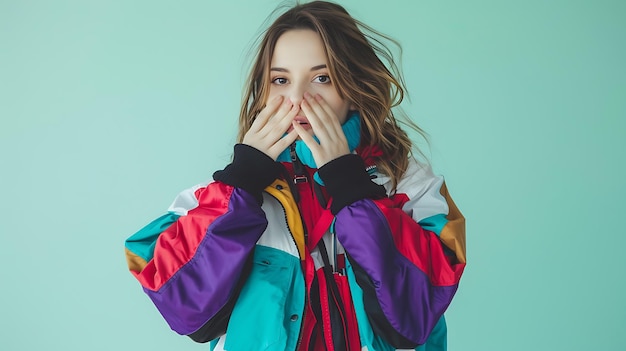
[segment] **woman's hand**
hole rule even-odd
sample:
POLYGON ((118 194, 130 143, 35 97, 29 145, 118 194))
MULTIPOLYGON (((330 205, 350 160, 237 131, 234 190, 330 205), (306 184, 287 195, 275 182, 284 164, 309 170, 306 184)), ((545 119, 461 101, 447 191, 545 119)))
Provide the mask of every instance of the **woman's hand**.
POLYGON ((314 97, 306 92, 300 106, 312 128, 313 134, 318 138, 319 143, 302 127, 296 121, 292 122, 293 127, 303 141, 311 151, 314 159, 318 168, 339 157, 350 153, 346 137, 339 122, 338 117, 334 113, 332 109, 323 99, 319 94, 314 97))
POLYGON ((299 107, 293 104, 289 99, 285 99, 281 96, 278 96, 269 102, 258 115, 253 122, 251 127, 244 136, 242 143, 255 148, 276 160, 282 151, 283 151, 297 139, 298 134, 294 129, 285 135, 298 111, 299 107))

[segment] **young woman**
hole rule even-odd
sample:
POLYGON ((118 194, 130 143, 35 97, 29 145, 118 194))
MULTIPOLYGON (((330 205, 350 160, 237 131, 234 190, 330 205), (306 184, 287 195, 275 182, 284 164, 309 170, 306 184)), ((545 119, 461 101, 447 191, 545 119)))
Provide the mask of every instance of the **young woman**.
POLYGON ((413 145, 395 119, 391 109, 403 99, 402 83, 378 57, 390 57, 358 28, 366 28, 338 5, 319 1, 295 6, 280 16, 265 33, 252 69, 240 114, 239 144, 235 145, 233 162, 213 175, 214 181, 187 189, 176 198, 166 214, 144 227, 125 242, 129 268, 174 331, 200 342, 211 342, 212 348, 220 350, 344 350, 445 349, 446 328, 443 315, 455 293, 465 264, 464 219, 448 194, 443 179, 409 155, 413 145))

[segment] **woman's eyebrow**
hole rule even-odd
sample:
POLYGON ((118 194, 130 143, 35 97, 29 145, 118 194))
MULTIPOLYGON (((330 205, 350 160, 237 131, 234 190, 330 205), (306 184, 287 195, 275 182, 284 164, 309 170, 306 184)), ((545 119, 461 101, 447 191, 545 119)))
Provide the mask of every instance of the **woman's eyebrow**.
MULTIPOLYGON (((270 71, 284 72, 288 73, 289 71, 288 69, 280 67, 272 67, 271 66, 270 71)), ((311 71, 315 71, 327 68, 327 65, 325 64, 320 64, 322 65, 317 65, 312 67, 310 70, 311 71)))

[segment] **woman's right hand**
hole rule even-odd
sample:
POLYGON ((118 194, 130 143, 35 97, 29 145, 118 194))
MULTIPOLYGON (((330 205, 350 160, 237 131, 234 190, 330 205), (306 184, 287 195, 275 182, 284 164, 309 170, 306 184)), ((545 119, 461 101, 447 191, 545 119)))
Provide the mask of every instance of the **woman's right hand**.
POLYGON ((298 133, 294 130, 289 131, 286 136, 285 134, 292 125, 292 121, 295 117, 299 109, 299 105, 295 105, 288 99, 285 100, 282 96, 278 96, 268 102, 255 119, 250 128, 243 138, 242 143, 255 148, 269 156, 274 160, 288 147, 297 139, 298 133))

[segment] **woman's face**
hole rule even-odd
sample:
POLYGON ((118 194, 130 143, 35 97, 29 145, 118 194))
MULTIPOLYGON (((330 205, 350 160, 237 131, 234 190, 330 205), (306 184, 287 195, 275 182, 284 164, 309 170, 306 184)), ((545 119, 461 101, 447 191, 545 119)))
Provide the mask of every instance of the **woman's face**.
MULTIPOLYGON (((340 123, 343 124, 347 118, 347 114, 350 106, 349 102, 340 97, 336 88, 329 75, 328 63, 323 43, 321 38, 315 31, 303 29, 285 31, 279 38, 275 46, 270 67, 270 85, 268 101, 281 94, 285 99, 289 99, 298 106, 303 99, 305 91, 314 96, 318 93, 331 108, 340 123)), ((301 109, 297 115, 296 120, 306 129, 311 129, 304 113, 301 109)))

